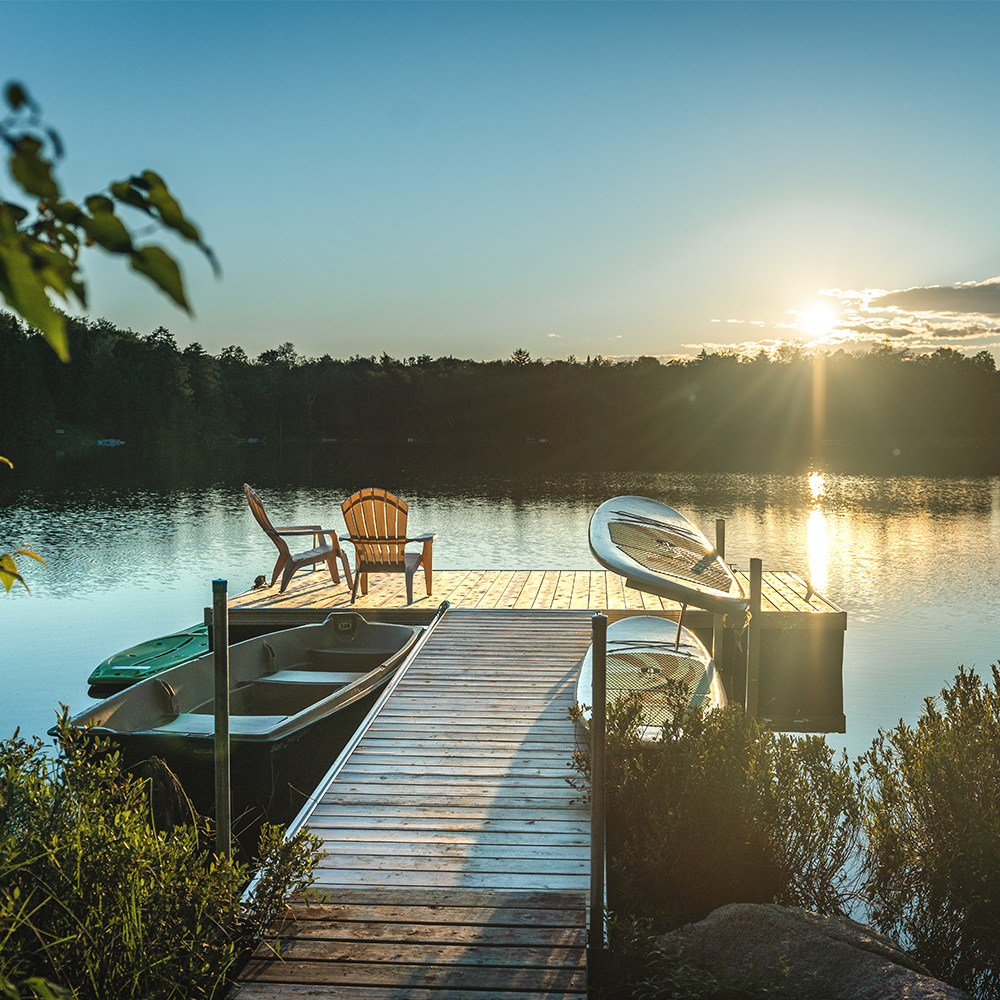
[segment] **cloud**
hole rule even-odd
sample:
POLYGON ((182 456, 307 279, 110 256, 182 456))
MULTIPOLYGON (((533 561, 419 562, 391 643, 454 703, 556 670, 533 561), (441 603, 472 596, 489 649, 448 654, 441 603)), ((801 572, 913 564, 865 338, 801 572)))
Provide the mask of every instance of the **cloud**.
POLYGON ((891 308, 913 314, 933 313, 952 315, 972 315, 1000 317, 1000 276, 981 283, 967 283, 954 286, 938 286, 914 287, 871 298, 866 304, 869 309, 877 310, 891 308))

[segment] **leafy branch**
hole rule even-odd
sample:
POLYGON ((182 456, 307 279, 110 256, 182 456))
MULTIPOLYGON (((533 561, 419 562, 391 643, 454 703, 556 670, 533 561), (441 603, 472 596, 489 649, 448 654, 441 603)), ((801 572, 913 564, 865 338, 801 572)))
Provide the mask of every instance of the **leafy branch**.
POLYGON ((217 275, 221 272, 215 255, 204 242, 197 226, 186 215, 160 175, 151 170, 108 184, 107 192, 89 195, 79 204, 63 196, 53 165, 65 155, 59 132, 44 122, 39 108, 22 84, 11 81, 3 93, 9 111, 0 121, 0 141, 7 147, 9 175, 24 194, 36 202, 32 210, 0 197, 0 293, 9 306, 42 334, 63 361, 69 358, 64 315, 54 306, 49 293, 86 309, 87 291, 78 262, 81 246, 97 246, 111 254, 127 258, 130 268, 149 279, 186 312, 191 313, 180 268, 172 256, 157 243, 137 244, 137 237, 116 213, 123 205, 140 212, 162 227, 171 230, 201 250, 217 275))
MULTIPOLYGON (((14 556, 29 556, 46 566, 44 559, 28 548, 19 548, 13 554, 5 553, 0 553, 0 582, 8 593, 15 582, 19 582, 30 594, 30 589, 18 570, 14 556)), ((4 456, 0 456, 0 463, 4 463, 12 469, 14 464, 4 456)))

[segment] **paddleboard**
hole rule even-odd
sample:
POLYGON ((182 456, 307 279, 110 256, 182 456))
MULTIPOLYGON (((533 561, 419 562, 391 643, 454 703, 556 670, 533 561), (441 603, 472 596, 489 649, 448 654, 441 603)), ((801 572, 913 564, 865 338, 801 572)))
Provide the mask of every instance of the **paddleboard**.
POLYGON ((209 652, 208 630, 206 624, 198 624, 173 634, 149 640, 114 654, 97 666, 88 678, 91 697, 105 697, 163 670, 197 658, 209 652))
MULTIPOLYGON (((632 616, 608 625, 606 641, 606 701, 610 705, 623 696, 638 695, 641 701, 642 718, 640 733, 644 740, 659 736, 662 726, 671 720, 671 704, 667 697, 668 679, 686 683, 691 693, 690 704, 710 708, 723 707, 727 700, 723 684, 709 652, 696 636, 682 626, 678 643, 678 624, 670 619, 651 616, 632 616)), ((592 645, 581 662, 577 690, 577 701, 582 706, 592 706, 593 699, 593 649, 592 645)), ((585 707, 583 715, 588 722, 591 716, 590 707, 585 707)))
POLYGON ((591 519, 589 533, 590 548, 596 560, 607 569, 626 578, 631 587, 720 614, 743 613, 750 601, 742 585, 702 532, 690 521, 671 507, 651 499, 634 496, 623 496, 609 499, 597 509, 591 519))

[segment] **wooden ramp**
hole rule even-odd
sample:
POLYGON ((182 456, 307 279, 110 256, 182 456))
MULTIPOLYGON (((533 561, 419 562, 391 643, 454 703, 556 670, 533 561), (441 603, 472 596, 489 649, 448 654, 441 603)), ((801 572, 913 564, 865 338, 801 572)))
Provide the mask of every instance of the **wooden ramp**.
POLYGON ((341 996, 355 1000, 580 997, 586 994, 586 902, 589 890, 589 809, 566 781, 577 734, 566 713, 575 696, 576 667, 590 642, 590 613, 456 610, 446 615, 340 771, 315 802, 306 821, 330 852, 315 875, 315 886, 329 895, 324 905, 297 904, 244 970, 235 994, 242 1000, 307 996, 341 996))

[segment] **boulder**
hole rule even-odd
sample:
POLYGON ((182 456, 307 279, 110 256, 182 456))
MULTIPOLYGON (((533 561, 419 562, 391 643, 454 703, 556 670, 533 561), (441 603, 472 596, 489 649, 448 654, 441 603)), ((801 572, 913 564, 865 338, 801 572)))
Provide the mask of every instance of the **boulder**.
POLYGON ((786 990, 792 995, 815 997, 824 1000, 969 1000, 969 995, 934 978, 893 941, 867 926, 847 918, 823 916, 803 909, 767 904, 728 904, 717 909, 702 921, 681 928, 662 937, 659 942, 669 953, 680 953, 709 970, 722 983, 750 976, 765 976, 779 964, 787 968, 786 990))

